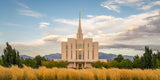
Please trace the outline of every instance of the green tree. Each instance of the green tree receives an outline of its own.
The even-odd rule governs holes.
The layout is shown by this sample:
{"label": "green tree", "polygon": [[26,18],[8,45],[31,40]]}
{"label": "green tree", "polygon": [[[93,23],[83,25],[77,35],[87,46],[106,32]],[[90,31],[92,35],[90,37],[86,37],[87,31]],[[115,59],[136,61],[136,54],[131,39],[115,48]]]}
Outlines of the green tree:
{"label": "green tree", "polygon": [[20,67],[24,67],[22,65],[21,59],[19,55],[19,52],[17,52],[16,59],[17,64],[16,62],[16,64]]}
{"label": "green tree", "polygon": [[120,53],[117,57],[118,58],[113,59],[120,63],[124,58],[123,57]]}
{"label": "green tree", "polygon": [[40,55],[37,55],[34,59],[36,62],[36,66],[37,68],[42,65],[41,64],[42,59]]}
{"label": "green tree", "polygon": [[158,50],[157,53],[157,57],[160,61],[160,52]]}
{"label": "green tree", "polygon": [[133,68],[143,68],[143,65],[140,58],[138,58],[134,60],[133,63]]}
{"label": "green tree", "polygon": [[56,67],[61,68],[67,68],[68,64],[68,62],[60,61],[58,62],[56,62]]}
{"label": "green tree", "polygon": [[156,63],[157,68],[160,68],[160,60],[158,59],[156,60],[157,64]]}
{"label": "green tree", "polygon": [[55,61],[42,61],[42,66],[44,66],[48,68],[56,67],[61,68],[67,68],[68,64],[68,62],[62,61],[57,62]]}
{"label": "green tree", "polygon": [[143,62],[143,67],[146,68],[152,68],[152,51],[153,50],[149,49],[150,48],[145,46],[145,52],[141,58],[142,64]]}
{"label": "green tree", "polygon": [[96,61],[97,62],[93,62],[92,65],[93,67],[98,68],[102,68],[103,67],[108,68],[108,66],[106,62]]}
{"label": "green tree", "polygon": [[27,66],[34,68],[36,67],[36,61],[30,58],[26,58],[24,61],[24,64]]}
{"label": "green tree", "polygon": [[56,67],[56,62],[54,61],[42,61],[42,66],[44,66],[48,68]]}
{"label": "green tree", "polygon": [[131,60],[127,59],[124,59],[120,62],[119,67],[122,68],[130,68],[128,69],[132,68],[133,64]]}
{"label": "green tree", "polygon": [[107,62],[108,67],[112,67],[117,68],[119,67],[119,63],[115,60],[111,60],[113,61]]}
{"label": "green tree", "polygon": [[12,46],[8,44],[8,42],[5,44],[7,45],[5,49],[4,50],[4,55],[2,55],[2,58],[4,66],[9,67],[12,65],[19,65],[17,66],[22,67],[22,64],[20,60],[19,52],[14,49],[12,49]]}
{"label": "green tree", "polygon": [[159,69],[160,67],[160,53],[157,49],[157,55],[156,53],[157,57],[156,63],[158,63],[156,65]]}
{"label": "green tree", "polygon": [[158,67],[157,64],[157,56],[158,55],[154,54],[152,56],[152,68],[157,68]]}
{"label": "green tree", "polygon": [[42,65],[42,61],[46,61],[46,59],[45,58],[40,56],[41,55],[37,55],[37,57],[36,55],[34,59],[36,62],[36,66],[37,68]]}
{"label": "green tree", "polygon": [[4,60],[0,59],[0,65],[3,65],[3,61]]}
{"label": "green tree", "polygon": [[133,60],[139,59],[139,56],[137,55],[133,57]]}

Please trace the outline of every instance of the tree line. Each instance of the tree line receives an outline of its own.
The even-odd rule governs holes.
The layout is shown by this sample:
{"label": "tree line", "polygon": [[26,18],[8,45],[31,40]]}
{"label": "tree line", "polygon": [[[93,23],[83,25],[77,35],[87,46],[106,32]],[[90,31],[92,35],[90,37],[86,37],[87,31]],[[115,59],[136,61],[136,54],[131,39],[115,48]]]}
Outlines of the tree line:
{"label": "tree line", "polygon": [[41,66],[46,66],[48,68],[57,67],[66,68],[68,64],[67,62],[61,61],[57,62],[53,61],[50,61],[39,55],[35,56],[36,57],[32,59],[30,58],[23,59],[23,58],[19,56],[19,52],[15,49],[13,49],[11,45],[8,43],[6,43],[6,47],[3,52],[5,53],[2,55],[2,59],[0,59],[0,65],[4,66],[5,67],[11,67],[13,65],[19,65],[17,66],[22,68],[24,64],[25,65],[33,68],[37,68]]}
{"label": "tree line", "polygon": [[149,68],[153,69],[156,68],[160,68],[160,52],[158,51],[155,53],[153,53],[152,49],[148,48],[150,47],[145,46],[145,52],[141,57],[137,55],[135,56],[134,57],[132,62],[130,59],[124,59],[122,55],[121,54],[119,55],[115,58],[109,62],[105,63],[107,62],[99,62],[101,61],[93,62],[92,65],[93,67],[100,68],[104,67],[107,68],[113,67],[118,68],[129,68],[127,69],[135,68],[139,68],[144,69]]}
{"label": "tree line", "polygon": [[[101,61],[93,62],[92,65],[93,67],[98,68],[103,68],[101,67],[109,68],[113,67],[118,68],[129,68],[127,69],[136,68],[142,68],[140,69],[150,68],[154,69],[155,68],[160,68],[160,52],[158,51],[155,53],[154,54],[151,48],[150,50],[150,48],[146,46],[145,49],[145,51],[143,55],[141,56],[137,56],[139,55],[134,56],[133,61],[132,61],[128,59],[124,59],[122,55],[121,54],[117,56],[117,57],[110,61],[106,63],[107,62],[99,62]],[[23,65],[25,65],[33,68],[37,68],[41,66],[44,66],[48,68],[56,67],[61,68],[66,68],[68,66],[68,62],[60,61],[59,62],[53,61],[48,60],[43,57],[39,55],[35,56],[35,58],[31,59],[32,58],[28,58],[24,59],[19,56],[19,52],[10,45],[8,44],[10,43],[6,43],[6,47],[3,52],[5,53],[3,54],[1,59],[0,60],[0,65],[4,66],[5,67],[11,67],[13,65],[18,65],[19,67],[23,67]]]}

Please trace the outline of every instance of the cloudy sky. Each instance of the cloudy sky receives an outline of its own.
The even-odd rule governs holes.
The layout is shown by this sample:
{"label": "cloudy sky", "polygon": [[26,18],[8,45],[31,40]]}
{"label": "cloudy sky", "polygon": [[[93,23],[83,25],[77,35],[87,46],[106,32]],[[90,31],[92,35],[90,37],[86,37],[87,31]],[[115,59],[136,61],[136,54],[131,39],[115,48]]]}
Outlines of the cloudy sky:
{"label": "cloudy sky", "polygon": [[8,42],[22,54],[31,56],[40,55],[45,55],[55,53],[61,53],[61,41],[66,41],[70,37],[76,37],[78,26],[78,14],[81,10],[82,24],[82,30],[85,37],[92,37],[94,40],[99,42],[99,52],[128,55],[137,55],[135,54],[142,55],[144,52],[144,45],[149,46],[155,50],[160,50],[160,0],[1,0],[0,3],[0,54],[2,54],[5,47],[5,43]]}

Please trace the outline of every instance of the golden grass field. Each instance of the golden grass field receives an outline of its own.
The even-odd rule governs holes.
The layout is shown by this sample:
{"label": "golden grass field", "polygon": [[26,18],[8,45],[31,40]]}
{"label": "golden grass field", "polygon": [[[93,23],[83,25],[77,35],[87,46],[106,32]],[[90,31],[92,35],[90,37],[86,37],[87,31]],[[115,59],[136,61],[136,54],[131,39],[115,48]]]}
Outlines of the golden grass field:
{"label": "golden grass field", "polygon": [[50,68],[50,69],[45,67],[41,67],[38,69],[33,69],[29,67],[24,66],[24,68],[19,68],[16,66],[12,66],[11,68],[7,68],[0,66],[0,80],[160,80],[160,69],[153,69],[155,70],[149,69],[144,69],[146,70],[138,69],[119,69],[115,68],[105,69],[106,68],[98,69],[94,68],[90,69],[83,69],[77,70],[73,69],[59,68]]}

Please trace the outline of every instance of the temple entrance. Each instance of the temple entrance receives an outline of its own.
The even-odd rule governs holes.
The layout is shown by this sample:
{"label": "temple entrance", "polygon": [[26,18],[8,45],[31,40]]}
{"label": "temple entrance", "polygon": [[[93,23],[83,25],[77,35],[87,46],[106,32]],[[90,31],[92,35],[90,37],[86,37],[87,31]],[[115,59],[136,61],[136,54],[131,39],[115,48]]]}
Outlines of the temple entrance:
{"label": "temple entrance", "polygon": [[77,64],[79,65],[79,69],[82,69],[82,63]]}
{"label": "temple entrance", "polygon": [[83,67],[83,63],[77,63],[77,69],[82,69]]}

